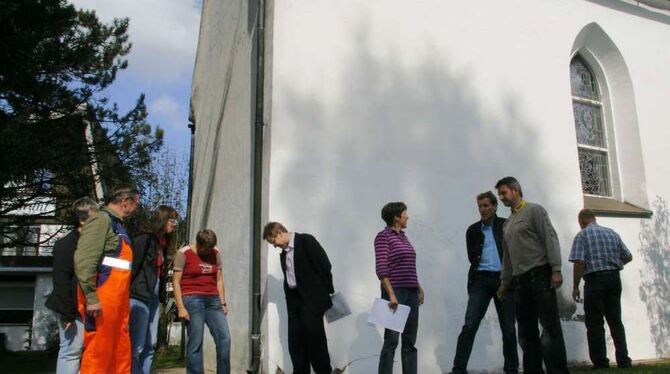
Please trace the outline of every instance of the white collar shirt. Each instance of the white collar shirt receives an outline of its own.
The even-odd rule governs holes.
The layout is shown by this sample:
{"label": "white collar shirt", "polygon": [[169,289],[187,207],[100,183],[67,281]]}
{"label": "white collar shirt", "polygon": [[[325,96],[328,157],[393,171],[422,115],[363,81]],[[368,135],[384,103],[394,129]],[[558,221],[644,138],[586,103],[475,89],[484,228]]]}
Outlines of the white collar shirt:
{"label": "white collar shirt", "polygon": [[286,249],[284,251],[286,255],[285,257],[286,273],[285,275],[287,284],[290,289],[294,289],[297,288],[297,283],[296,279],[294,258],[295,248],[294,249],[295,241],[295,233],[291,233],[291,237]]}

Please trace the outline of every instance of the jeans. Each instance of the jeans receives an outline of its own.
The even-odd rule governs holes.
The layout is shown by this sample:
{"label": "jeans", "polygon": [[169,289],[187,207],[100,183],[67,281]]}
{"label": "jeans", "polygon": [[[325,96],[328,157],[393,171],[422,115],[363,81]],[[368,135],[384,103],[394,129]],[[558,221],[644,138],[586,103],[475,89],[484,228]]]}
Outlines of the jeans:
{"label": "jeans", "polygon": [[159,318],[160,303],[157,295],[154,295],[148,305],[141,301],[131,298],[130,301],[130,326],[132,354],[132,374],[150,374],[157,341],[157,333]]}
{"label": "jeans", "polygon": [[64,324],[59,321],[59,331],[60,345],[58,355],[56,373],[59,374],[78,374],[80,371],[80,363],[83,346],[84,324],[78,316],[65,331]]}
{"label": "jeans", "polygon": [[217,369],[217,374],[230,374],[230,335],[226,317],[223,312],[219,297],[215,296],[193,295],[193,296],[183,296],[184,305],[189,314],[190,320],[187,324],[186,371],[189,374],[204,374],[203,352],[202,349],[203,345],[204,325],[207,325],[216,345]]}
{"label": "jeans", "polygon": [[621,306],[620,299],[622,291],[620,276],[618,271],[607,271],[585,274],[584,300],[585,320],[587,331],[587,338],[590,357],[595,367],[609,367],[609,361],[606,348],[604,324],[603,317],[607,321],[615,348],[615,355],[618,366],[622,368],[630,367],[631,363],[628,353],[624,326],[621,320]]}
{"label": "jeans", "polygon": [[493,298],[502,334],[503,343],[504,367],[505,373],[517,373],[519,365],[515,324],[515,308],[513,299],[508,297],[501,301],[496,297],[496,292],[500,284],[500,272],[476,272],[473,281],[469,295],[464,324],[458,338],[452,373],[465,373],[477,331],[481,321],[485,315],[491,300]]}
{"label": "jeans", "polygon": [[[402,374],[417,374],[417,349],[415,348],[418,326],[419,309],[417,288],[408,288],[394,287],[394,292],[399,304],[410,306],[410,312],[402,336],[401,354]],[[393,372],[395,351],[399,341],[400,333],[389,329],[385,329],[383,346],[381,352],[378,370],[378,374],[392,374]],[[389,296],[383,288],[382,291],[382,298],[388,300]]]}
{"label": "jeans", "polygon": [[[565,345],[557,306],[556,290],[550,286],[551,270],[550,266],[540,266],[514,278],[515,288],[514,296],[516,307],[519,341],[523,351],[523,368],[525,374],[535,374],[544,373],[542,366],[543,360],[549,374],[568,373]],[[543,329],[540,336],[538,328],[538,320]]]}

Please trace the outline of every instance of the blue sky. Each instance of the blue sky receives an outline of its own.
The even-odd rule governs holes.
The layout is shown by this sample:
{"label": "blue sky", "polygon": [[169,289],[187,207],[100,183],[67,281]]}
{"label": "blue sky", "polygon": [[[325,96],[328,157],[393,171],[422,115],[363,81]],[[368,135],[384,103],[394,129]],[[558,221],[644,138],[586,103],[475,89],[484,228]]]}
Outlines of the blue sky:
{"label": "blue sky", "polygon": [[180,155],[188,155],[190,140],[190,133],[188,129],[188,109],[190,97],[190,89],[198,37],[202,0],[69,0],[78,8],[95,10],[101,21],[109,23],[113,18],[129,17],[130,21],[128,34],[133,47],[128,57],[129,67],[118,75],[116,80],[107,93],[111,100],[118,103],[123,113],[130,108],[141,93],[145,93],[149,116],[149,122],[165,129],[165,145]]}

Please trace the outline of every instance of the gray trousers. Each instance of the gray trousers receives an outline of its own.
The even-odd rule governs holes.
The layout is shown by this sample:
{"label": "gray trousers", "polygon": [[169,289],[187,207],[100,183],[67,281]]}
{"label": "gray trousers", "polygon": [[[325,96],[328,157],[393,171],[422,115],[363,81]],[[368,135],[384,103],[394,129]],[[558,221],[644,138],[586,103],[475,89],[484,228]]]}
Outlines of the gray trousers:
{"label": "gray trousers", "polygon": [[[410,306],[410,313],[402,335],[401,352],[402,374],[417,374],[417,349],[415,348],[418,326],[419,309],[418,296],[418,288],[408,288],[394,287],[394,292],[399,304]],[[392,374],[396,347],[398,346],[399,338],[401,334],[393,330],[385,329],[384,337],[384,341],[380,357],[378,374]],[[382,291],[382,298],[388,300],[389,296],[383,288]]]}

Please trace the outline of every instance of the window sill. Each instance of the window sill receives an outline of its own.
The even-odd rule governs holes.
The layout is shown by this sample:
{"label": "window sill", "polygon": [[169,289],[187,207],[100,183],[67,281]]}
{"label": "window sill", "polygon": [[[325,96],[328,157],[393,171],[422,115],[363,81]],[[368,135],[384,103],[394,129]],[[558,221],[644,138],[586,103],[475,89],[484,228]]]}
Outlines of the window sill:
{"label": "window sill", "polygon": [[632,204],[615,200],[610,198],[606,198],[591,196],[584,196],[584,207],[593,211],[596,216],[631,218],[650,218],[654,214],[650,210],[642,208]]}

